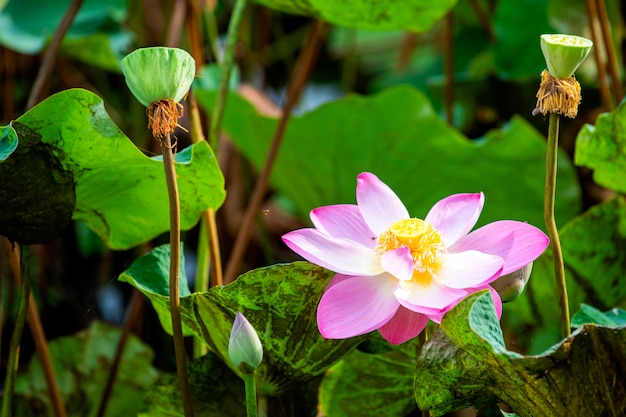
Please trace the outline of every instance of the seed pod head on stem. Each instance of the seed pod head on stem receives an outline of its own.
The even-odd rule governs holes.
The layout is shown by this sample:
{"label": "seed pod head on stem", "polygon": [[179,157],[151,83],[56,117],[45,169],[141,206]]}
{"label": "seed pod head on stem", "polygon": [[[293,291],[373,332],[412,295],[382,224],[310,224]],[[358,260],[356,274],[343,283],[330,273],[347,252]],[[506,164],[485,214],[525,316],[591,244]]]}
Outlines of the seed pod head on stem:
{"label": "seed pod head on stem", "polygon": [[178,120],[183,114],[183,109],[179,101],[185,97],[194,79],[195,73],[195,60],[185,51],[177,48],[157,47],[137,49],[121,60],[121,68],[128,87],[140,103],[147,107],[148,124],[156,138],[162,138],[173,132],[178,125]]}
{"label": "seed pod head on stem", "polygon": [[228,350],[230,358],[235,368],[240,370],[245,373],[250,373],[258,368],[263,358],[263,350],[261,342],[255,330],[241,312],[238,312],[234,321],[230,336]]}
{"label": "seed pod head on stem", "polygon": [[195,71],[195,60],[185,51],[177,48],[157,47],[151,47],[137,49],[122,59],[121,68],[129,88],[138,101],[148,108],[152,102],[172,98],[176,103],[183,99],[187,93],[194,79]]}
{"label": "seed pod head on stem", "polygon": [[572,118],[576,117],[579,105],[582,99],[580,85],[574,76],[574,72],[586,57],[592,46],[592,42],[585,38],[572,35],[552,34],[545,34],[540,36],[540,45],[545,58],[548,69],[542,72],[540,88],[536,95],[537,99],[536,107],[533,111],[532,115],[553,113],[563,115]]}
{"label": "seed pod head on stem", "polygon": [[574,35],[554,34],[543,34],[540,38],[541,49],[543,54],[549,71],[552,76],[563,79],[571,77],[590,52],[593,43],[588,39]]}

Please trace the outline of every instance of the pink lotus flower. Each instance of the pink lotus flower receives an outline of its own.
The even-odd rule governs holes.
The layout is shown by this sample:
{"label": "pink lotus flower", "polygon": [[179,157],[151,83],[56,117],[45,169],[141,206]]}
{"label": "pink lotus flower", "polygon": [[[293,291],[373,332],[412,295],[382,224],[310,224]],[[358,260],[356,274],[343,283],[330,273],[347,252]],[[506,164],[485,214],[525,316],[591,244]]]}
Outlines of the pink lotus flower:
{"label": "pink lotus flower", "polygon": [[309,214],[315,228],[298,229],[283,236],[284,242],[293,250],[307,260],[337,273],[328,286],[319,304],[317,316],[319,330],[324,338],[343,339],[377,330],[390,343],[399,344],[415,337],[423,330],[429,319],[439,322],[444,314],[469,294],[485,288],[491,289],[499,316],[501,312],[501,300],[489,284],[500,276],[518,270],[536,259],[547,247],[549,239],[542,231],[526,223],[508,220],[491,223],[469,233],[477,222],[484,203],[484,194],[456,194],[437,202],[424,219],[412,218],[396,194],[372,173],[362,173],[357,178],[357,205],[332,205],[315,209]]}

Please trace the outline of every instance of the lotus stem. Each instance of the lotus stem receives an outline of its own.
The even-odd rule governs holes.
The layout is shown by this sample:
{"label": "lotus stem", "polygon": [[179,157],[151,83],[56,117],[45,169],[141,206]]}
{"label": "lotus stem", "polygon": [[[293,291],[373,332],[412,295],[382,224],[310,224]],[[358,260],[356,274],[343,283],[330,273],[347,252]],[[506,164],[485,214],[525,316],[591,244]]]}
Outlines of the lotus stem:
{"label": "lotus stem", "polygon": [[12,403],[15,386],[15,379],[18,371],[20,348],[20,344],[27,315],[31,288],[29,265],[30,259],[28,245],[17,245],[13,249],[14,253],[19,248],[21,254],[20,269],[21,280],[18,311],[15,324],[10,343],[5,382],[1,417],[12,417]]}
{"label": "lotus stem", "polygon": [[245,386],[245,396],[247,417],[257,417],[258,413],[257,406],[256,372],[255,370],[250,373],[243,373],[243,378]]}
{"label": "lotus stem", "polygon": [[555,113],[550,113],[549,117],[549,121],[546,164],[546,181],[544,199],[544,218],[552,250],[556,282],[560,311],[560,325],[562,337],[565,338],[571,334],[569,309],[567,291],[564,270],[564,265],[561,247],[554,213],[557,171],[558,142],[560,115]]}
{"label": "lotus stem", "polygon": [[169,279],[170,305],[177,370],[185,417],[193,417],[193,407],[187,374],[185,350],[182,328],[180,305],[179,279],[180,267],[180,209],[179,198],[171,140],[171,136],[168,132],[161,140],[161,144],[170,208],[170,274]]}

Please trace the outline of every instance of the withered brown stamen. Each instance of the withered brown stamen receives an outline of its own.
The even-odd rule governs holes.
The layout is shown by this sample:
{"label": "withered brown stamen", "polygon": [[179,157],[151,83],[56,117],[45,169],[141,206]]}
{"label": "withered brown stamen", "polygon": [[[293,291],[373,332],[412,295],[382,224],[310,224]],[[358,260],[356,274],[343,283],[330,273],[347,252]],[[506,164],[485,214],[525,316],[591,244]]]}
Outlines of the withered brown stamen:
{"label": "withered brown stamen", "polygon": [[161,139],[175,131],[176,127],[180,127],[184,130],[178,123],[179,119],[184,115],[184,110],[183,105],[171,99],[163,99],[152,102],[146,111],[148,118],[148,128],[151,129],[153,136],[158,139]]}
{"label": "withered brown stamen", "polygon": [[553,76],[545,69],[541,75],[542,79],[539,90],[536,95],[537,99],[536,107],[531,114],[536,115],[540,113],[545,116],[548,113],[557,113],[572,118],[576,117],[579,105],[582,99],[580,85],[573,75],[569,78],[561,79]]}

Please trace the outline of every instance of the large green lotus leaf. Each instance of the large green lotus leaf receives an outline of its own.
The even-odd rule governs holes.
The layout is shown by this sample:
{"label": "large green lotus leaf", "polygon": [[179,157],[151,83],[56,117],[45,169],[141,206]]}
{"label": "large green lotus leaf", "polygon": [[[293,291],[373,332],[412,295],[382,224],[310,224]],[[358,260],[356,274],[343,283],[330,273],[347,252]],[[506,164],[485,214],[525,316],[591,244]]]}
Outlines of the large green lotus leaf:
{"label": "large green lotus leaf", "polygon": [[[27,228],[15,221],[6,221],[7,225],[18,229],[8,232],[3,228],[0,233],[28,243],[43,243],[55,237],[54,233],[40,234],[47,224],[56,231],[63,230],[71,215],[73,219],[81,220],[96,232],[111,249],[123,249],[135,246],[151,239],[169,229],[169,207],[163,165],[159,158],[150,158],[141,153],[110,119],[100,98],[87,90],[73,89],[53,95],[20,117],[13,125],[20,138],[20,145],[11,157],[1,164],[0,226],[12,215],[24,214],[33,217],[34,227],[25,220]],[[219,207],[224,200],[223,177],[213,154],[205,142],[188,147],[176,155],[181,212],[181,227],[186,230],[194,226],[203,210]],[[62,210],[62,216],[55,220],[51,214]],[[37,217],[33,213],[32,205],[38,206]],[[24,189],[33,191],[24,195]]]}
{"label": "large green lotus leaf", "polygon": [[[119,329],[105,324],[94,322],[89,329],[50,342],[49,348],[58,383],[69,417],[95,415],[104,391],[105,383],[112,365],[121,333]],[[145,392],[157,379],[158,373],[151,365],[154,354],[150,348],[132,334],[127,340],[111,396],[108,403],[105,417],[138,415]],[[27,373],[18,374],[16,382],[15,416],[28,417],[32,416],[51,417],[55,415],[50,400],[48,388],[40,361],[36,355],[31,360]]]}
{"label": "large green lotus leaf", "polygon": [[[197,293],[184,299],[184,306],[194,309],[204,339],[213,351],[226,362],[230,363],[227,350],[230,332],[236,313],[241,311],[257,331],[264,347],[263,361],[258,371],[261,389],[273,396],[298,384],[309,381],[320,375],[330,366],[364,339],[360,337],[343,340],[325,340],[319,333],[316,320],[317,304],[334,273],[306,262],[296,262],[257,269],[244,274],[228,286],[211,288],[207,293]],[[193,304],[187,303],[191,297]]]}
{"label": "large green lotus leaf", "polygon": [[623,415],[626,411],[626,380],[622,377],[626,371],[626,327],[602,327],[592,324],[586,324],[568,338],[541,355],[525,357],[506,349],[491,297],[488,292],[482,291],[468,297],[444,316],[440,328],[426,344],[420,353],[417,363],[415,385],[415,397],[419,406],[436,416],[493,398],[508,404],[521,417],[547,417]]}
{"label": "large green lotus leaf", "polygon": [[[64,39],[61,50],[90,64],[101,65],[102,68],[119,71],[119,60],[128,47],[132,36],[122,27],[127,15],[126,4],[124,0],[103,1],[99,0],[85,0],[78,12]],[[24,54],[34,54],[40,52],[52,37],[63,15],[70,5],[72,0],[10,0],[4,9],[0,9],[0,44]],[[88,46],[84,40],[96,34],[108,38],[109,42],[99,42],[99,51],[82,48],[70,49],[79,46]],[[117,56],[117,64],[111,59],[102,60],[106,56]]]}
{"label": "large green lotus leaf", "polygon": [[[353,95],[326,104],[301,116],[293,116],[288,125],[271,179],[272,185],[290,199],[300,217],[306,217],[311,209],[324,205],[355,202],[356,176],[363,171],[370,171],[377,175],[397,193],[413,216],[423,217],[436,201],[455,193],[484,191],[486,202],[479,224],[502,219],[526,221],[538,227],[543,225],[543,201],[545,174],[545,139],[522,118],[516,117],[503,129],[490,132],[484,140],[472,142],[439,119],[423,94],[408,86],[398,86],[369,97]],[[276,119],[262,116],[241,96],[231,92],[223,123],[224,128],[241,151],[258,167],[262,167],[277,123]],[[580,192],[576,176],[567,158],[561,154],[559,162],[556,215],[559,222],[564,223],[580,210]],[[211,108],[216,93],[198,90],[197,98],[204,107]]]}
{"label": "large green lotus leaf", "polygon": [[[246,415],[244,385],[240,378],[212,353],[209,353],[187,364],[187,371],[194,409],[194,415],[200,417],[238,417]],[[184,417],[184,412],[180,392],[179,382],[176,374],[166,374],[152,385],[151,389],[146,393],[142,409],[138,415],[142,417]]]}
{"label": "large green lotus leaf", "polygon": [[626,102],[623,101],[613,112],[601,114],[597,119],[595,126],[587,124],[580,131],[577,137],[574,160],[576,165],[585,166],[593,169],[593,178],[599,184],[622,193],[626,192]]}
{"label": "large green lotus leaf", "polygon": [[[602,310],[608,310],[615,307],[626,307],[626,202],[622,196],[595,206],[566,224],[560,231],[560,238],[566,271],[566,277],[570,310],[577,311],[583,302]],[[539,352],[558,341],[559,335],[558,323],[559,311],[551,252],[547,252],[534,263],[532,275],[524,294],[514,302],[504,305],[503,319],[507,325],[520,330],[529,326],[538,328],[540,333],[533,335],[534,343],[530,351]]]}
{"label": "large green lotus leaf", "polygon": [[457,0],[442,0],[438,1],[418,0],[407,1],[403,0],[379,0],[375,1],[361,0],[255,0],[259,3],[271,8],[285,12],[310,16],[324,20],[334,25],[370,30],[388,30],[401,29],[416,32],[422,32],[428,30],[448,12],[456,4]]}
{"label": "large green lotus leaf", "polygon": [[[346,340],[327,340],[322,338],[317,327],[316,318],[317,304],[334,273],[306,262],[297,262],[257,269],[242,275],[235,281],[224,287],[215,287],[204,293],[195,293],[181,298],[182,320],[191,332],[202,338],[223,361],[229,364],[228,345],[231,328],[237,312],[241,311],[257,331],[264,347],[264,358],[258,371],[261,389],[268,394],[276,395],[298,384],[310,381],[321,374],[364,338],[358,337]],[[165,267],[145,267],[144,265],[161,265],[168,260],[169,246],[165,245],[144,256],[148,261],[137,261],[119,278],[134,286],[149,298],[157,310],[164,326],[171,321],[167,300],[168,273]]]}
{"label": "large green lotus leaf", "polygon": [[[399,348],[378,354],[365,353],[355,349],[327,371],[320,387],[320,408],[324,415],[336,417],[350,417],[354,416],[369,417],[385,416],[392,417],[402,417],[413,414],[417,409],[413,394],[413,386],[415,362],[419,351],[419,345],[416,338],[411,341],[403,344]],[[363,397],[367,397],[367,401],[363,401]]]}

